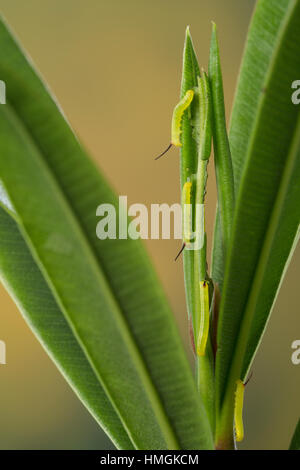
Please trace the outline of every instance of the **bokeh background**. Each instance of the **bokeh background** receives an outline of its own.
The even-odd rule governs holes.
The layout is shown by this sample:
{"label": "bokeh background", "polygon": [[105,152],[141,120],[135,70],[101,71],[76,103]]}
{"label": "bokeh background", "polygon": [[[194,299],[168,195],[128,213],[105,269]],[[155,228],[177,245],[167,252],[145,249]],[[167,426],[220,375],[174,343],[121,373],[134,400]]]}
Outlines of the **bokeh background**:
{"label": "bokeh background", "polygon": [[[211,19],[217,23],[219,30],[227,111],[229,117],[247,30],[255,0],[150,0],[26,0],[0,0],[0,9],[58,98],[74,128],[93,157],[119,193],[128,196],[130,203],[173,203],[179,201],[179,181],[178,152],[174,150],[157,164],[153,159],[169,142],[170,120],[173,106],[177,102],[180,82],[182,49],[186,25],[190,25],[200,64],[207,66]],[[0,367],[0,449],[108,449],[113,447],[63,379],[32,334],[4,289],[0,286],[0,338],[7,344],[7,365]],[[254,375],[246,390],[245,421],[246,435],[241,449],[286,449],[299,415],[300,366],[291,364],[291,341],[300,338],[299,294],[300,252],[298,248],[290,265],[265,336],[254,365]],[[188,353],[191,357],[189,348],[181,261],[174,265],[173,259],[180,245],[179,241],[148,241],[147,245],[169,298]],[[216,195],[211,163],[208,193],[208,231],[211,235]]]}

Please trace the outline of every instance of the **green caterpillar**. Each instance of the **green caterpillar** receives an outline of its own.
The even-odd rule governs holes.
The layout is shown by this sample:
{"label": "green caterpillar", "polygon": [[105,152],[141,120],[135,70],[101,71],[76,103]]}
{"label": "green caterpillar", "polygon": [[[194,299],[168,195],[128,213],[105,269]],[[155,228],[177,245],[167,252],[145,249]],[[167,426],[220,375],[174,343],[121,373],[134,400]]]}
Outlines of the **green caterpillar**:
{"label": "green caterpillar", "polygon": [[190,105],[193,99],[194,95],[194,90],[188,90],[184,96],[180,101],[175,107],[173,112],[171,128],[171,142],[165,151],[163,152],[157,157],[154,159],[156,160],[162,157],[173,145],[177,147],[181,147],[182,145],[180,139],[182,118],[185,111]]}
{"label": "green caterpillar", "polygon": [[206,346],[208,337],[209,329],[209,286],[208,281],[199,281],[200,299],[200,311],[199,328],[197,342],[197,346],[196,350],[198,356],[204,356],[205,354]]}
{"label": "green caterpillar", "polygon": [[237,387],[236,388],[235,400],[234,419],[236,435],[236,440],[237,442],[241,442],[243,440],[244,436],[244,432],[243,419],[242,414],[243,410],[244,394],[245,384],[239,379],[236,383]]}

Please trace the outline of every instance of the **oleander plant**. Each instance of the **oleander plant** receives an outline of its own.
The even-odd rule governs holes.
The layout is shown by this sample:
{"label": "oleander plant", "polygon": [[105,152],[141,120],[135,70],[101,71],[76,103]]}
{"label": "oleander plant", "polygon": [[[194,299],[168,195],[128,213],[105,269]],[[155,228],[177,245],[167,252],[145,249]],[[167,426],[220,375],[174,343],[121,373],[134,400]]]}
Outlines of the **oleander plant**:
{"label": "oleander plant", "polygon": [[[96,239],[96,209],[100,203],[113,204],[118,212],[118,198],[78,141],[56,102],[4,22],[0,22],[0,78],[6,85],[6,104],[0,105],[0,267],[2,281],[32,330],[77,395],[117,448],[127,450],[192,450],[235,449],[244,434],[242,414],[244,391],[251,374],[251,365],[262,338],[278,291],[299,237],[300,205],[300,93],[296,91],[300,84],[300,0],[258,0],[250,27],[240,71],[229,129],[227,134],[220,56],[216,24],[212,25],[211,47],[207,72],[199,66],[188,27],[186,32],[179,103],[175,106],[171,126],[171,144],[180,148],[181,195],[183,219],[183,260],[187,309],[194,352],[195,375],[190,367],[165,295],[140,239]],[[218,196],[211,263],[206,256],[205,208],[208,159],[214,160]],[[296,429],[289,449],[300,449],[300,423],[295,416]]]}

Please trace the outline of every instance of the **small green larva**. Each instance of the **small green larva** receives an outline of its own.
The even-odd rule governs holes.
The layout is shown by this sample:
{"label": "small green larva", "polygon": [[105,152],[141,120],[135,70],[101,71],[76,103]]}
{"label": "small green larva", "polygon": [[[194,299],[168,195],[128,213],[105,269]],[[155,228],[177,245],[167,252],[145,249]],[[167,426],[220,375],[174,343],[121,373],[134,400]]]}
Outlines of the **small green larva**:
{"label": "small green larva", "polygon": [[244,432],[243,419],[242,415],[243,411],[244,393],[245,385],[239,378],[236,383],[235,404],[234,415],[234,419],[236,436],[236,440],[237,442],[241,442],[242,441],[244,437]]}
{"label": "small green larva", "polygon": [[191,195],[192,189],[192,182],[188,181],[183,185],[182,194],[182,199],[183,221],[183,242],[185,245],[189,245],[191,241],[192,233],[192,199]]}
{"label": "small green larva", "polygon": [[183,185],[182,192],[181,200],[182,210],[182,234],[183,244],[180,250],[175,259],[175,262],[181,254],[185,248],[190,246],[192,235],[192,182],[188,181]]}
{"label": "small green larva", "polygon": [[189,107],[193,99],[194,95],[194,90],[188,90],[184,96],[175,107],[173,112],[171,128],[171,142],[165,151],[163,152],[157,157],[154,159],[156,160],[162,157],[173,145],[177,147],[181,147],[182,145],[180,139],[180,135],[182,131],[181,127],[183,115],[185,110]]}
{"label": "small green larva", "polygon": [[200,296],[200,312],[199,325],[197,339],[197,346],[196,350],[198,356],[204,356],[205,354],[209,330],[209,288],[208,281],[204,280],[199,282]]}
{"label": "small green larva", "polygon": [[175,107],[173,113],[172,119],[171,134],[171,142],[174,146],[178,146],[178,147],[182,146],[180,139],[180,135],[182,131],[181,129],[181,125],[184,112],[190,105],[193,99],[194,95],[194,90],[188,90],[184,96],[180,101]]}

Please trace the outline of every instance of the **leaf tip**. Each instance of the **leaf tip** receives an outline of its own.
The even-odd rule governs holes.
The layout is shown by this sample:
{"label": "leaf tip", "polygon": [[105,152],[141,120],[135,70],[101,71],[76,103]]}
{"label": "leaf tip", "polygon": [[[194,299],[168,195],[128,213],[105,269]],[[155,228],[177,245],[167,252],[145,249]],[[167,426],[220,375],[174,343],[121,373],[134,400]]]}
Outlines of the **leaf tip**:
{"label": "leaf tip", "polygon": [[185,47],[187,48],[191,47],[193,50],[193,44],[190,28],[189,24],[186,28],[185,35]]}
{"label": "leaf tip", "polygon": [[191,26],[187,25],[185,33],[186,38],[191,38],[190,27]]}
{"label": "leaf tip", "polygon": [[218,42],[217,37],[217,26],[215,22],[213,20],[212,22],[212,26],[211,43],[213,45],[217,45]]}

